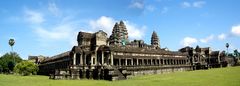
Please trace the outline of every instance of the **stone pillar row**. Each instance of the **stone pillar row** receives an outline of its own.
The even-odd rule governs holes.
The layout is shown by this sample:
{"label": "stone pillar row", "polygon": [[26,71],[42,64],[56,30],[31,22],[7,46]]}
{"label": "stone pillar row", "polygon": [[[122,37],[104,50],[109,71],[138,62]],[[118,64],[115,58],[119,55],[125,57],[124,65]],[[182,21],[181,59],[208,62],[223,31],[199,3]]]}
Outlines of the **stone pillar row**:
{"label": "stone pillar row", "polygon": [[[165,58],[161,59],[146,59],[136,58],[136,62],[135,59],[131,58],[125,58],[127,59],[123,59],[125,63],[124,65],[128,65],[128,60],[130,60],[130,64],[133,65],[140,65],[140,61],[141,63],[141,65],[151,65],[149,64],[154,65],[180,65],[187,64],[187,60],[182,60],[184,59],[180,60],[182,59],[163,59]],[[122,58],[118,59],[118,64],[119,66],[122,65],[122,59],[120,59]],[[147,63],[144,62],[147,61]]]}
{"label": "stone pillar row", "polygon": [[[141,64],[144,65],[150,65],[150,64],[153,65],[176,65],[187,64],[187,61],[186,60],[170,59],[158,58],[160,59],[145,59],[147,60],[147,63],[145,64],[144,59],[141,59]],[[133,65],[139,65],[139,62],[140,58],[136,58],[136,63],[134,64],[135,61],[132,59],[127,58],[123,60],[125,60],[125,65],[128,65],[128,59],[130,60],[130,64]],[[80,54],[80,65],[86,64],[86,55]],[[114,64],[113,61],[114,63],[113,58],[113,53],[111,52],[109,57],[110,59],[110,60],[109,64],[112,65]],[[102,58],[100,59],[102,59],[101,63],[104,64],[105,62],[104,52],[102,50],[102,56],[101,54]],[[73,56],[73,65],[79,65],[77,64],[76,63],[76,52]],[[122,61],[120,58],[118,61],[119,64],[117,65],[121,65]],[[91,63],[93,64],[94,57],[91,58]],[[97,59],[98,58],[94,59],[97,60]],[[96,60],[95,63],[97,62]]]}

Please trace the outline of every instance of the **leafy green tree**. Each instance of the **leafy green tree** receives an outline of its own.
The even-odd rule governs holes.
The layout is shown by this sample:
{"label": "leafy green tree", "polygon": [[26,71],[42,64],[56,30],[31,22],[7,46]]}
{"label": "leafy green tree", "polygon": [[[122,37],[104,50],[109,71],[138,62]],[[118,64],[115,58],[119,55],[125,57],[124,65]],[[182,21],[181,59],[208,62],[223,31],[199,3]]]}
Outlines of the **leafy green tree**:
{"label": "leafy green tree", "polygon": [[2,73],[3,69],[1,65],[0,66],[0,73]]}
{"label": "leafy green tree", "polygon": [[31,62],[25,61],[23,61],[19,63],[14,67],[14,68],[15,73],[25,76],[30,75],[34,74],[33,75],[37,74],[38,69],[39,70],[37,65]]}
{"label": "leafy green tree", "polygon": [[234,51],[234,57],[235,55],[238,59],[240,56],[240,54],[237,49],[235,50]]}
{"label": "leafy green tree", "polygon": [[15,52],[12,52],[4,54],[1,58],[0,56],[0,65],[2,66],[0,66],[2,70],[1,71],[5,73],[11,73],[9,72],[13,71],[13,69],[16,63],[18,63],[22,61],[21,57]]}

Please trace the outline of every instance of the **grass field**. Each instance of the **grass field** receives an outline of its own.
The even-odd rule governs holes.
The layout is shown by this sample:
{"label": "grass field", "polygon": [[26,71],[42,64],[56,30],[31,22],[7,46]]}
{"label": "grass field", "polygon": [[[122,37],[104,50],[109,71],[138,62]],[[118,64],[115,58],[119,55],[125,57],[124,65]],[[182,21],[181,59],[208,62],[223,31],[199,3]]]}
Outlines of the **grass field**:
{"label": "grass field", "polygon": [[51,80],[46,76],[24,76],[10,75],[6,75],[0,74],[0,86],[240,86],[240,67],[229,67],[227,68],[222,68],[206,70],[192,71],[182,72],[178,72],[167,74],[151,75],[139,76],[128,80],[114,81],[94,80]]}

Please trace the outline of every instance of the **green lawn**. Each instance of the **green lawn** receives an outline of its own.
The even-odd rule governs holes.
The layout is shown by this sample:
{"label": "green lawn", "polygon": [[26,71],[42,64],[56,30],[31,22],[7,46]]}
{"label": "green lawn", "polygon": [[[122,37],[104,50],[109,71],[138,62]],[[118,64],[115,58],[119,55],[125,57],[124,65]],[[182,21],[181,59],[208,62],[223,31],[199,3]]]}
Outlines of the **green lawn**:
{"label": "green lawn", "polygon": [[222,68],[206,70],[193,71],[181,72],[177,72],[168,74],[150,75],[134,77],[134,78],[128,80],[114,81],[94,80],[51,80],[46,76],[26,76],[6,75],[0,74],[0,86],[240,86],[240,67],[229,67],[227,68]]}

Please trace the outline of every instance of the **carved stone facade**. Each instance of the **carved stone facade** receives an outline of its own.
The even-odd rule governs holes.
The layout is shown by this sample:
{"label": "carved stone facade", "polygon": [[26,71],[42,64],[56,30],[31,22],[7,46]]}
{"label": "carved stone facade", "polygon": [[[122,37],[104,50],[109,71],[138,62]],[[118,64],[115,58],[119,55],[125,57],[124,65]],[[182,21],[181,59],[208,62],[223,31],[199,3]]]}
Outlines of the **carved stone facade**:
{"label": "carved stone facade", "polygon": [[[72,50],[63,53],[44,60],[39,65],[40,70],[38,74],[50,75],[50,78],[55,79],[94,79],[117,80],[126,79],[132,76],[136,75],[155,74],[172,72],[176,71],[180,71],[191,70],[194,68],[196,63],[205,64],[207,59],[201,59],[213,54],[209,54],[209,49],[205,49],[201,48],[196,50],[196,52],[191,48],[184,48],[178,51],[170,51],[165,49],[161,49],[160,46],[159,39],[156,32],[153,32],[151,40],[151,45],[146,44],[143,40],[134,40],[129,43],[127,28],[121,20],[120,24],[116,23],[111,34],[110,38],[108,38],[107,33],[101,30],[95,33],[79,32],[77,39],[78,43],[78,46],[73,46]],[[219,58],[219,57],[214,57],[215,53],[212,57]]]}
{"label": "carved stone facade", "polygon": [[128,42],[128,34],[127,29],[124,23],[122,22],[124,21],[120,21],[119,25],[118,23],[115,23],[114,27],[113,28],[111,36],[110,34],[109,43],[111,45],[126,45]]}
{"label": "carved stone facade", "polygon": [[159,41],[160,41],[156,32],[154,31],[153,31],[151,39],[151,45],[157,48],[160,48],[160,44]]}
{"label": "carved stone facade", "polygon": [[187,53],[188,55],[189,60],[191,64],[192,66],[193,64],[194,69],[201,69],[214,68],[219,67],[223,66],[221,67],[226,67],[227,65],[227,61],[224,59],[226,58],[224,50],[223,52],[217,51],[213,51],[209,48],[211,47],[201,48],[198,46],[197,45],[195,49],[192,47],[186,47],[179,50],[179,51],[183,53]]}

